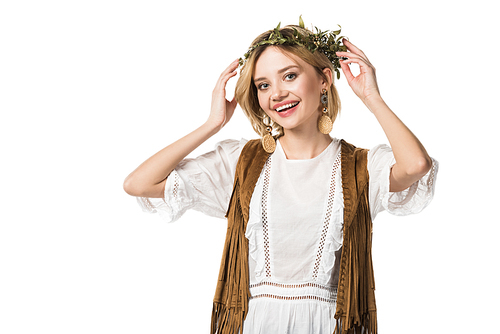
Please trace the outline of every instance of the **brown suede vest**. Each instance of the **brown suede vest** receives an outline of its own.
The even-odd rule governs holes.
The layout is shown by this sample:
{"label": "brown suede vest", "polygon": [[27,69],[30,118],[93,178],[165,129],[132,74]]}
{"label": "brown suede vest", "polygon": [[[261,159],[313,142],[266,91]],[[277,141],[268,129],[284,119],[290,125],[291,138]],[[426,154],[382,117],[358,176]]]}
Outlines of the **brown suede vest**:
{"label": "brown suede vest", "polygon": [[[374,278],[371,253],[372,229],[368,198],[367,150],[357,148],[341,140],[341,168],[344,205],[344,236],[339,277],[336,315],[337,323],[335,334],[358,333],[377,334],[376,312],[374,290]],[[252,140],[247,143],[243,149],[237,164],[233,191],[226,216],[228,220],[228,227],[219,276],[214,301],[211,329],[211,334],[238,334],[241,330],[248,310],[249,290],[248,244],[245,233],[249,215],[249,207],[254,188],[269,154],[264,151],[259,140]]]}

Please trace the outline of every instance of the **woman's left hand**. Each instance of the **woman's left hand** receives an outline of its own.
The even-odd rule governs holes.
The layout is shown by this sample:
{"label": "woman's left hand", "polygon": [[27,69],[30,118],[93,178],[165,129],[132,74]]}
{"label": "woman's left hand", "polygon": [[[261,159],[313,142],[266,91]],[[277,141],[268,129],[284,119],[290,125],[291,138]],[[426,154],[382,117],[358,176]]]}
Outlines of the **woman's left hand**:
{"label": "woman's left hand", "polygon": [[[340,65],[349,85],[357,96],[366,104],[371,99],[380,97],[375,71],[375,67],[370,62],[366,56],[362,51],[347,40],[343,38],[343,43],[347,48],[349,52],[336,52],[337,56],[349,58],[346,60],[340,60]],[[360,68],[360,73],[356,76],[353,75],[349,66],[352,63],[358,64]]]}

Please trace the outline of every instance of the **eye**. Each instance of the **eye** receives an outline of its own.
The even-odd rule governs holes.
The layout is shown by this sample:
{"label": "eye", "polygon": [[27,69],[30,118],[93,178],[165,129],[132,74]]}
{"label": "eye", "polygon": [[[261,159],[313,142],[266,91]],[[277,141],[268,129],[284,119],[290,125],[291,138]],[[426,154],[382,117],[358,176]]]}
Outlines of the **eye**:
{"label": "eye", "polygon": [[285,80],[287,81],[291,81],[293,80],[298,76],[294,73],[289,73],[285,75]]}
{"label": "eye", "polygon": [[268,88],[270,86],[266,83],[262,83],[260,84],[256,87],[260,90],[264,90]]}

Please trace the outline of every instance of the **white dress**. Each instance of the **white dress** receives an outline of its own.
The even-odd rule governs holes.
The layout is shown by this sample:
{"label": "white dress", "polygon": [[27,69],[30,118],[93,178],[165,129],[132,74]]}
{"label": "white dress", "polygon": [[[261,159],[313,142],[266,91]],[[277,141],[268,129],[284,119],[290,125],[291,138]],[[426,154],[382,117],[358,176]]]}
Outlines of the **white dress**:
{"label": "white dress", "polygon": [[[265,333],[330,334],[334,331],[338,272],[343,236],[343,203],[340,161],[340,140],[335,139],[317,158],[303,160],[287,160],[278,139],[275,152],[271,154],[259,177],[251,199],[246,235],[249,242],[250,295],[249,309],[243,328],[245,334]],[[167,179],[164,199],[138,198],[139,202],[146,211],[157,212],[169,222],[177,220],[186,210],[191,208],[213,216],[224,218],[232,191],[236,164],[240,153],[246,141],[227,140],[217,144],[215,150],[197,158],[183,160]],[[406,190],[398,193],[389,193],[389,181],[390,169],[395,162],[391,149],[386,145],[379,145],[368,152],[369,197],[372,220],[384,209],[397,216],[418,213],[428,205],[433,196],[438,163],[434,160],[431,170],[420,180]]]}

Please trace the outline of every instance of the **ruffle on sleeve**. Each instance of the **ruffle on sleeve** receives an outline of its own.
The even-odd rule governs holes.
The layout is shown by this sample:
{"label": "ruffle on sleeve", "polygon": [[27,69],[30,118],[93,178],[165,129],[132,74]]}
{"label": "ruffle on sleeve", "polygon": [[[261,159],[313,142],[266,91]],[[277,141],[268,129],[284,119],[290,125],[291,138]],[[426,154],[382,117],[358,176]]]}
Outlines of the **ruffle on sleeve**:
{"label": "ruffle on sleeve", "polygon": [[408,188],[400,192],[390,192],[390,173],[395,161],[391,148],[386,145],[379,145],[370,151],[368,158],[369,162],[368,165],[370,177],[370,203],[373,220],[379,212],[386,210],[393,215],[401,216],[419,213],[430,204],[434,195],[436,179],[439,165],[435,159],[432,159],[432,166],[428,173]]}
{"label": "ruffle on sleeve", "polygon": [[188,194],[191,192],[187,187],[177,171],[173,170],[166,181],[165,187],[164,198],[154,198],[138,197],[137,200],[143,211],[150,213],[158,213],[163,220],[169,223],[177,220],[189,209],[195,206],[196,200],[194,194]]}
{"label": "ruffle on sleeve", "polygon": [[170,174],[165,183],[164,198],[137,198],[139,204],[145,212],[158,213],[165,222],[173,222],[179,219],[188,209],[193,209],[213,217],[224,218],[232,191],[235,169],[241,150],[247,141],[243,139],[239,141],[233,140],[226,140],[217,144],[214,150],[193,159],[186,159],[180,162],[176,168]]}

